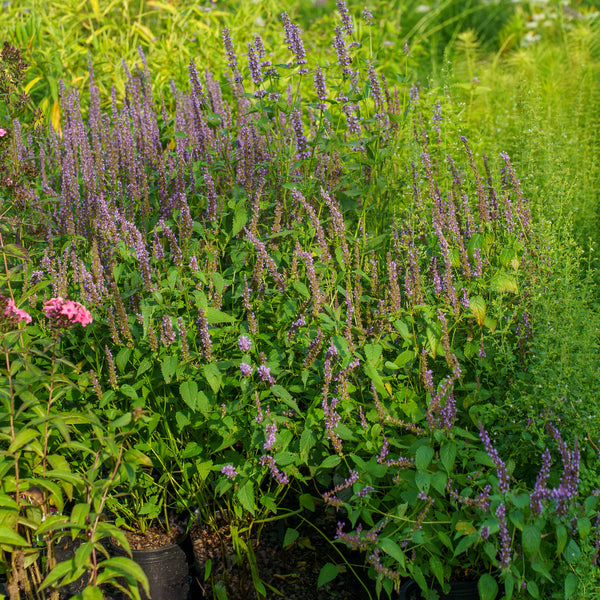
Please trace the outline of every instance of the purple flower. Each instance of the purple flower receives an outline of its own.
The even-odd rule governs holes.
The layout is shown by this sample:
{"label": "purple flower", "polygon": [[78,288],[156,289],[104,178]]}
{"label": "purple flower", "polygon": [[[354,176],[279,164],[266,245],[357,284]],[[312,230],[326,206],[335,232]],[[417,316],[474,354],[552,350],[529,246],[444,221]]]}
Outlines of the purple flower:
{"label": "purple flower", "polygon": [[244,335],[241,335],[238,339],[238,346],[241,352],[247,352],[251,349],[252,342],[250,338]]}
{"label": "purple flower", "polygon": [[250,74],[251,79],[256,86],[259,86],[262,82],[264,78],[256,51],[252,43],[248,43],[248,63]]}
{"label": "purple flower", "polygon": [[483,427],[482,423],[479,422],[480,437],[483,442],[487,452],[496,467],[499,479],[499,489],[504,493],[508,493],[509,489],[509,480],[505,465],[497,451],[492,445],[491,441],[487,432]]}
{"label": "purple flower", "polygon": [[285,485],[289,483],[289,480],[286,474],[280,471],[279,470],[275,462],[275,460],[272,456],[267,454],[261,458],[259,462],[263,466],[268,466],[270,471],[272,475],[280,485]]}
{"label": "purple flower", "polygon": [[266,433],[266,440],[263,446],[263,449],[269,452],[276,441],[276,437],[277,427],[276,423],[270,423],[272,424],[267,424],[265,429]]}
{"label": "purple flower", "polygon": [[362,16],[365,21],[370,25],[373,25],[373,15],[370,9],[368,8],[364,8],[362,12]]}
{"label": "purple flower", "polygon": [[321,101],[318,105],[321,110],[324,110],[326,107],[325,102],[327,99],[327,93],[325,77],[320,66],[317,66],[315,70],[314,79],[315,90],[317,95],[317,98]]}
{"label": "purple flower", "polygon": [[[291,23],[289,16],[287,12],[283,12],[281,15],[281,19],[283,24],[286,44],[288,48],[295,56],[296,60],[295,65],[304,65],[307,63],[305,50],[301,36],[301,31],[302,31],[298,25]],[[300,72],[303,73],[307,71],[303,68]]]}
{"label": "purple flower", "polygon": [[261,381],[265,382],[272,386],[275,384],[275,379],[271,375],[270,368],[264,365],[260,365],[257,370]]}
{"label": "purple flower", "polygon": [[336,5],[342,21],[342,25],[345,32],[348,37],[352,36],[354,29],[351,16],[347,7],[345,0],[336,0]]}
{"label": "purple flower", "polygon": [[546,448],[542,456],[542,465],[536,479],[534,490],[530,496],[530,506],[533,513],[537,515],[541,514],[543,509],[542,500],[549,496],[549,491],[546,487],[546,483],[550,473],[551,459],[549,450]]}
{"label": "purple flower", "polygon": [[509,566],[510,558],[511,542],[506,521],[506,510],[504,505],[500,504],[497,509],[495,514],[499,522],[501,546],[500,553],[500,568],[504,569]]}
{"label": "purple flower", "polygon": [[480,538],[485,541],[486,540],[488,539],[490,533],[489,528],[488,526],[482,526],[480,532]]}
{"label": "purple flower", "polygon": [[253,367],[245,362],[241,362],[239,367],[241,372],[242,376],[246,377],[250,377],[253,371]]}
{"label": "purple flower", "polygon": [[227,465],[226,465],[221,469],[221,473],[225,475],[226,477],[230,479],[234,479],[237,475],[237,471],[233,465],[229,464]]}

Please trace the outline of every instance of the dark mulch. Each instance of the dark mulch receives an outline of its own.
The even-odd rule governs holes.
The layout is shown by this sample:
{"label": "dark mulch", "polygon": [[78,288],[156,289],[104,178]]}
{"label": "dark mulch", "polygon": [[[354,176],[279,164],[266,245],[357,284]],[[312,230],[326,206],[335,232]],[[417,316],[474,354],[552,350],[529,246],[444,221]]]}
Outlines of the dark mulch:
{"label": "dark mulch", "polygon": [[[352,555],[342,546],[336,543],[335,548],[329,540],[333,540],[337,521],[335,513],[320,513],[316,512],[309,524],[296,517],[292,517],[266,524],[258,540],[254,539],[252,544],[260,577],[265,584],[268,600],[364,600],[369,598],[368,588],[374,598],[373,586],[363,566],[364,555]],[[256,595],[248,562],[237,562],[227,521],[221,520],[214,525],[194,526],[189,534],[194,548],[195,566],[194,585],[196,589],[194,599],[217,597],[217,588],[222,587],[226,591],[228,600],[256,600]],[[333,581],[319,588],[317,584],[321,567],[329,562],[338,566],[340,573]],[[299,535],[293,543],[283,547],[285,533],[288,528],[298,529]],[[209,558],[212,564],[210,576],[205,580],[205,567]],[[352,568],[345,564],[338,550],[345,556]]]}

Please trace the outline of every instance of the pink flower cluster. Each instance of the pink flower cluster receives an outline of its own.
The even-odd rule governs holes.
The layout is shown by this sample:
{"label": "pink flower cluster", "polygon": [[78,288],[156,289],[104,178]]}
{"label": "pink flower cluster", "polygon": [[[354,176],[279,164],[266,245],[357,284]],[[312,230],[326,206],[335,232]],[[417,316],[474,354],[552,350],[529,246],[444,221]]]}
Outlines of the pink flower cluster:
{"label": "pink flower cluster", "polygon": [[67,326],[80,322],[83,327],[89,324],[93,321],[91,313],[80,303],[70,300],[65,300],[60,297],[55,297],[46,302],[43,308],[46,316],[56,321],[59,326]]}
{"label": "pink flower cluster", "polygon": [[6,308],[4,312],[5,316],[16,318],[17,322],[24,320],[26,324],[32,322],[32,317],[25,311],[16,307],[14,300],[8,299],[6,304]]}

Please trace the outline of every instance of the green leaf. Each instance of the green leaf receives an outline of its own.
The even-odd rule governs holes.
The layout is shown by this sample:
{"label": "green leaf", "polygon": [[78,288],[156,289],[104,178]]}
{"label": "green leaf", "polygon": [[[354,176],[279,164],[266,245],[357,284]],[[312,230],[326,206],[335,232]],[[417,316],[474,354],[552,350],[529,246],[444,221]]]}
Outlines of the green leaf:
{"label": "green leaf", "polygon": [[233,219],[232,229],[231,233],[231,237],[235,237],[242,229],[247,222],[248,218],[247,210],[244,205],[245,204],[240,203],[236,207]]}
{"label": "green leaf", "polygon": [[470,547],[471,547],[477,538],[477,534],[470,534],[472,535],[467,535],[461,538],[454,551],[454,557],[458,556],[464,552]]}
{"label": "green leaf", "polygon": [[526,587],[529,594],[534,598],[539,598],[539,589],[535,581],[531,580],[527,582]]}
{"label": "green leaf", "polygon": [[332,563],[328,562],[321,569],[319,573],[317,584],[317,589],[328,583],[337,577],[340,571],[336,565]]}
{"label": "green leaf", "polygon": [[486,315],[486,302],[482,296],[476,296],[469,299],[469,308],[476,320],[479,326],[482,327],[484,323]]}
{"label": "green leaf", "polygon": [[170,383],[172,378],[176,371],[178,364],[178,358],[171,356],[165,356],[161,365],[161,370],[165,383]]}
{"label": "green leaf", "polygon": [[36,535],[41,535],[47,532],[60,528],[64,525],[69,522],[69,517],[65,515],[55,515],[46,518],[40,525],[36,530]]}
{"label": "green leaf", "polygon": [[417,450],[415,458],[415,465],[418,471],[425,471],[429,465],[434,455],[434,449],[429,446],[420,446]]}
{"label": "green leaf", "polygon": [[581,555],[581,551],[575,540],[571,539],[567,545],[565,552],[565,558],[569,564],[575,564]]}
{"label": "green leaf", "polygon": [[586,517],[582,517],[577,520],[577,528],[580,536],[583,541],[589,534],[591,530],[591,524],[590,520]]}
{"label": "green leaf", "polygon": [[340,456],[336,455],[330,455],[324,459],[319,468],[328,469],[334,468],[335,467],[339,464],[341,460]]}
{"label": "green leaf", "polygon": [[523,530],[522,534],[522,538],[523,548],[528,555],[532,555],[537,552],[540,546],[541,540],[541,533],[538,527],[534,525],[526,525]]}
{"label": "green leaf", "polygon": [[104,598],[103,594],[99,587],[95,586],[86,586],[82,592],[81,596],[81,600],[103,600]]}
{"label": "green leaf", "polygon": [[311,429],[307,427],[303,432],[301,436],[300,443],[300,451],[301,455],[306,455],[311,450],[314,445],[316,441],[316,437]]}
{"label": "green leaf", "polygon": [[533,570],[543,575],[549,581],[553,582],[553,579],[550,573],[550,568],[552,568],[550,564],[543,560],[543,559],[539,553],[531,563]]}
{"label": "green leaf", "polygon": [[431,555],[429,560],[429,564],[431,571],[437,580],[439,584],[443,587],[444,583],[444,572],[443,565],[440,559],[436,555]]}
{"label": "green leaf", "polygon": [[131,353],[131,349],[126,347],[120,349],[115,358],[115,362],[120,372],[125,372],[127,364],[129,360]]}
{"label": "green leaf", "polygon": [[556,529],[557,545],[557,550],[556,557],[560,556],[565,549],[568,537],[566,527],[563,525],[558,525]]}
{"label": "green leaf", "polygon": [[[73,525],[78,526],[83,528],[86,524],[88,515],[90,511],[90,505],[86,503],[78,503],[71,509],[70,522]],[[72,533],[75,534],[75,531]]]}
{"label": "green leaf", "polygon": [[74,557],[72,559],[58,563],[50,572],[38,588],[39,592],[50,586],[56,583],[60,580],[65,579],[76,569]]}
{"label": "green leaf", "polygon": [[13,441],[10,445],[8,449],[8,454],[13,454],[19,449],[41,435],[39,431],[31,429],[23,429],[18,432]]}
{"label": "green leaf", "polygon": [[479,579],[478,584],[478,589],[480,597],[480,600],[494,600],[498,593],[498,585],[495,579],[490,575],[486,573],[482,575]]}
{"label": "green leaf", "polygon": [[384,537],[386,538],[380,538],[378,545],[383,551],[394,559],[399,564],[402,569],[405,569],[405,556],[403,551],[399,545],[390,538]]}
{"label": "green leaf", "polygon": [[134,400],[138,400],[138,395],[136,391],[132,386],[128,384],[125,384],[120,386],[120,391],[126,396]]}
{"label": "green leaf", "polygon": [[180,386],[180,393],[182,398],[185,403],[191,410],[195,411],[197,408],[197,399],[198,387],[196,381],[184,381]]}
{"label": "green leaf", "polygon": [[253,515],[254,515],[256,506],[255,503],[254,487],[252,481],[246,481],[246,483],[236,490],[236,495],[245,509]]}
{"label": "green leaf", "polygon": [[222,378],[219,369],[215,363],[208,363],[203,366],[203,373],[208,383],[215,394],[217,394],[221,386]]}
{"label": "green leaf", "polygon": [[457,452],[457,445],[453,442],[448,442],[443,444],[440,451],[440,458],[443,465],[447,473],[449,474],[452,472]]}
{"label": "green leaf", "polygon": [[147,577],[139,564],[127,557],[117,556],[101,562],[99,566],[102,571],[96,580],[98,585],[106,581],[111,581],[117,575],[127,576],[134,579],[140,583],[147,595],[150,595],[149,585]]}
{"label": "green leaf", "polygon": [[512,573],[508,572],[504,580],[505,596],[507,600],[512,600],[515,584],[516,579]]}
{"label": "green leaf", "polygon": [[29,545],[28,541],[22,537],[13,530],[7,527],[0,527],[0,545],[4,545],[19,546],[28,547]]}
{"label": "green leaf", "polygon": [[490,279],[489,284],[490,289],[499,293],[518,293],[518,288],[516,280],[514,276],[502,270],[501,270]]}
{"label": "green leaf", "polygon": [[294,542],[299,536],[299,531],[293,528],[287,528],[284,538],[283,545],[284,548],[288,546]]}
{"label": "green leaf", "polygon": [[372,380],[375,386],[378,393],[385,396],[385,397],[389,397],[390,395],[384,384],[382,379],[374,365],[370,362],[367,362],[364,366],[364,371],[367,376]]}
{"label": "green leaf", "polygon": [[296,411],[296,413],[301,414],[301,412],[297,404],[289,392],[289,391],[284,388],[281,385],[277,384],[271,387],[271,391],[278,397],[282,399],[289,407]]}
{"label": "green leaf", "polygon": [[235,318],[233,316],[219,310],[213,307],[207,307],[205,313],[208,324],[212,324],[226,322],[234,322]]}
{"label": "green leaf", "polygon": [[365,344],[364,348],[366,359],[369,362],[375,366],[381,357],[382,353],[382,346],[379,344]]}
{"label": "green leaf", "polygon": [[565,600],[570,600],[574,595],[578,587],[578,577],[573,573],[568,573],[565,579],[564,588],[564,596]]}

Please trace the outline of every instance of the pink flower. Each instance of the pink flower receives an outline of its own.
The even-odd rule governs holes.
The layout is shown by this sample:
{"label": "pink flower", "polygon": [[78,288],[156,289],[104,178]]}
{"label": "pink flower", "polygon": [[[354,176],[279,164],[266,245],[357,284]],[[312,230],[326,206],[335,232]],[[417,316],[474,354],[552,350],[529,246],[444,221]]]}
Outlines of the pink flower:
{"label": "pink flower", "polygon": [[26,324],[32,322],[32,317],[25,311],[16,307],[15,303],[12,299],[8,299],[7,304],[4,315],[9,316],[14,316],[17,318],[17,322],[24,320]]}
{"label": "pink flower", "polygon": [[77,306],[76,308],[75,302],[68,300],[63,305],[59,312],[61,315],[65,315],[69,320],[74,320],[78,313]]}
{"label": "pink flower", "polygon": [[57,325],[65,327],[79,322],[83,327],[89,324],[93,321],[91,313],[80,303],[72,300],[65,300],[61,297],[55,297],[46,302],[43,309],[48,317],[56,322]]}
{"label": "pink flower", "polygon": [[8,133],[6,129],[0,127],[0,137],[3,137]]}

